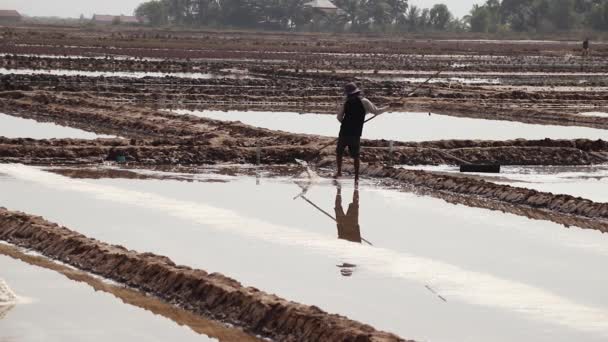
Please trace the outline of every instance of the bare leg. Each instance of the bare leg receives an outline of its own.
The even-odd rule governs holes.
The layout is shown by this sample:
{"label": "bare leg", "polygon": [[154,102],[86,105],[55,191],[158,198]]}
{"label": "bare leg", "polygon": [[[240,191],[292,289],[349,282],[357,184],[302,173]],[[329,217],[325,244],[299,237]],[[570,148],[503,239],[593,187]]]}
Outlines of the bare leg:
{"label": "bare leg", "polygon": [[358,183],[359,179],[360,159],[359,156],[358,158],[357,156],[355,159],[354,157],[354,161],[355,177],[355,183],[359,184]]}
{"label": "bare leg", "polygon": [[335,178],[341,177],[342,175],[342,169],[343,157],[343,153],[337,153],[336,157],[337,167],[337,171],[334,177]]}

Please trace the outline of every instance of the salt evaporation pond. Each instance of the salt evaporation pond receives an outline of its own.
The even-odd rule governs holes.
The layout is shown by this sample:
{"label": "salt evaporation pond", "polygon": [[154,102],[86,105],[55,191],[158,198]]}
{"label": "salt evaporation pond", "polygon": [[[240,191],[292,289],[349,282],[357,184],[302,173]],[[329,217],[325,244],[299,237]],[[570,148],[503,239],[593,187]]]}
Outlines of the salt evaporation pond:
{"label": "salt evaporation pond", "polygon": [[[571,139],[576,138],[605,139],[607,135],[606,130],[572,126],[537,125],[506,121],[465,118],[425,113],[387,113],[370,122],[364,127],[363,138],[372,139],[381,139],[401,141],[424,141],[458,139],[504,140],[523,138],[528,139]],[[193,111],[180,109],[172,112],[228,121],[240,121],[246,124],[254,126],[297,133],[331,136],[337,136],[339,129],[339,123],[334,115],[287,113],[283,112]]]}
{"label": "salt evaporation pond", "polygon": [[[461,173],[465,175],[480,177],[498,184],[507,184],[513,186],[527,188],[545,192],[551,192],[557,194],[566,194],[578,197],[582,197],[597,202],[608,202],[608,165],[596,165],[592,166],[501,166],[501,174],[473,173]],[[439,172],[459,173],[459,168],[454,166],[400,166],[403,168]]]}
{"label": "salt evaporation pond", "polygon": [[[608,337],[608,297],[604,289],[608,279],[605,266],[608,261],[608,238],[596,231],[564,228],[556,224],[482,209],[451,205],[437,199],[379,188],[363,181],[359,194],[359,210],[347,209],[355,199],[351,181],[342,181],[342,208],[352,224],[337,227],[336,223],[301,199],[292,198],[302,190],[289,178],[262,178],[257,186],[255,177],[182,175],[195,181],[112,179],[72,179],[32,167],[0,164],[0,205],[44,217],[94,238],[140,251],[152,252],[168,256],[178,263],[228,275],[244,283],[292,300],[320,307],[398,334],[404,337],[422,341],[605,341]],[[335,214],[337,187],[329,181],[321,180],[311,187],[306,197],[331,214]]]}
{"label": "salt evaporation pond", "polygon": [[30,119],[26,119],[12,116],[0,113],[0,136],[10,138],[26,138],[41,139],[64,138],[85,139],[110,138],[113,136],[101,135],[74,128],[62,126],[52,123],[40,122]]}
{"label": "salt evaporation pond", "polygon": [[7,75],[11,74],[20,75],[43,75],[66,76],[100,77],[114,77],[137,78],[153,77],[160,78],[169,77],[195,79],[230,78],[247,78],[248,76],[229,74],[224,75],[195,72],[142,72],[98,71],[70,70],[54,69],[55,70],[31,69],[10,69],[0,68],[0,75]]}
{"label": "salt evaporation pond", "polygon": [[92,342],[101,342],[116,341],[121,342],[144,341],[210,341],[215,340],[194,332],[190,328],[179,325],[163,317],[143,309],[125,304],[119,299],[105,292],[96,291],[84,283],[75,282],[56,272],[24,263],[0,254],[0,265],[1,275],[18,295],[28,298],[10,307],[0,308],[0,341],[34,342],[38,341],[53,342],[85,341]]}
{"label": "salt evaporation pond", "polygon": [[604,112],[582,112],[584,113],[579,113],[579,115],[583,116],[600,117],[604,118],[608,118],[608,113]]}

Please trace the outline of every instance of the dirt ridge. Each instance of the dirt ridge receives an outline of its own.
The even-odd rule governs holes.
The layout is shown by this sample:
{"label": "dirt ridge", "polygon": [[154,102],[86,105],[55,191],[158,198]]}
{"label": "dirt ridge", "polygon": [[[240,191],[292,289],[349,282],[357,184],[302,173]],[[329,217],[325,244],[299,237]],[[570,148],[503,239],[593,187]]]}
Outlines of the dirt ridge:
{"label": "dirt ridge", "polygon": [[174,264],[169,258],[148,253],[139,253],[120,246],[114,246],[90,238],[35,216],[0,208],[0,239],[16,245],[37,251],[48,257],[154,295],[168,302],[182,307],[190,311],[241,327],[248,332],[283,341],[351,341],[355,342],[376,341],[406,341],[396,335],[376,330],[372,327],[338,315],[329,314],[316,307],[295,303],[250,287],[244,287],[237,281],[217,273],[208,273],[204,271]]}
{"label": "dirt ridge", "polygon": [[494,183],[479,179],[455,176],[422,171],[400,169],[379,165],[362,165],[361,173],[367,176],[387,179],[391,179],[390,185],[401,187],[405,186],[418,193],[443,199],[452,203],[507,212],[533,219],[548,220],[568,227],[573,226],[600,231],[604,233],[608,233],[608,203],[599,203],[584,198],[561,194],[556,194],[529,189]]}

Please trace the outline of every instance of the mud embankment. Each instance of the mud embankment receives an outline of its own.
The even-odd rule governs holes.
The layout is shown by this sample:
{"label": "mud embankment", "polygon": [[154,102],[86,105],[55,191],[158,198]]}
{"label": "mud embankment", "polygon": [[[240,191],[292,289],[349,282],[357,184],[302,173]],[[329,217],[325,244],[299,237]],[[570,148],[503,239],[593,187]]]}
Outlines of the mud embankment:
{"label": "mud embankment", "polygon": [[474,178],[454,176],[420,171],[399,169],[377,165],[362,165],[361,173],[366,176],[384,179],[386,184],[398,187],[404,187],[412,191],[446,200],[451,203],[501,211],[538,220],[548,220],[568,227],[575,226],[582,228],[597,230],[603,233],[608,232],[608,203],[598,203],[587,199],[567,195],[555,194],[528,189],[497,184]]}
{"label": "mud embankment", "polygon": [[[193,80],[174,78],[157,78],[143,79],[104,77],[72,77],[48,75],[0,75],[0,95],[3,99],[0,110],[15,111],[20,108],[25,112],[38,110],[44,107],[49,112],[57,105],[64,106],[63,110],[81,110],[85,107],[97,108],[101,102],[120,111],[136,111],[142,108],[184,108],[202,110],[241,110],[334,113],[337,105],[342,101],[341,88],[348,78],[320,77],[305,79],[292,78],[234,79]],[[402,102],[402,107],[394,110],[413,112],[430,112],[454,116],[513,121],[535,124],[545,124],[569,126],[580,126],[608,129],[608,121],[600,117],[577,115],[583,111],[608,111],[608,101],[602,92],[579,87],[568,92],[511,90],[493,90],[481,87],[463,86],[451,86],[447,84],[434,84],[418,90],[412,97],[402,98],[416,85],[402,82],[362,81],[368,97],[378,105]]]}
{"label": "mud embankment", "polygon": [[[233,68],[245,70],[258,67],[287,68],[305,72],[315,71],[328,72],[355,70],[381,70],[394,76],[417,77],[419,71],[449,70],[466,73],[487,73],[498,72],[508,74],[525,76],[525,73],[563,73],[576,72],[597,73],[608,72],[608,67],[601,58],[591,57],[584,60],[577,56],[558,57],[546,56],[488,56],[444,55],[431,56],[407,54],[365,54],[270,51],[243,50],[223,51],[204,49],[194,50],[198,57],[194,59],[186,58],[173,58],[167,59],[159,58],[114,56],[115,52],[88,50],[83,51],[71,50],[78,54],[61,56],[0,54],[0,67],[10,69],[24,69],[47,70],[57,69],[91,71],[129,71],[152,72],[193,72],[216,71]],[[32,51],[32,48],[12,47],[17,51]],[[45,51],[40,47],[36,47],[35,51]],[[126,50],[132,54],[137,50]],[[411,74],[403,73],[412,70]],[[49,47],[48,51],[54,50]]]}
{"label": "mud embankment", "polygon": [[260,342],[263,340],[247,334],[238,328],[227,327],[220,322],[206,319],[191,312],[165,302],[155,297],[149,296],[138,291],[124,286],[108,282],[88,273],[37,255],[33,255],[24,251],[20,248],[6,244],[0,244],[0,255],[4,255],[31,265],[54,271],[73,281],[86,284],[96,291],[101,291],[112,295],[126,304],[138,307],[171,320],[181,326],[185,326],[198,333],[223,341],[237,341]]}
{"label": "mud embankment", "polygon": [[0,239],[16,245],[37,251],[46,256],[150,294],[195,313],[243,328],[247,332],[278,340],[291,341],[405,341],[397,336],[376,330],[372,327],[341,316],[329,314],[316,307],[291,302],[251,287],[245,287],[236,281],[216,273],[210,274],[204,271],[176,265],[168,258],[148,253],[139,253],[120,246],[113,246],[86,237],[68,229],[49,222],[41,218],[0,208]]}
{"label": "mud embankment", "polygon": [[[0,162],[36,165],[49,165],[66,164],[73,165],[98,164],[107,161],[114,162],[123,160],[131,165],[150,166],[177,165],[200,165],[224,163],[249,164],[257,164],[258,150],[254,143],[248,146],[230,145],[223,146],[204,144],[198,145],[195,140],[127,140],[109,139],[87,140],[58,139],[44,140],[0,138]],[[579,141],[580,147],[573,141],[564,140],[544,141],[536,145],[533,141],[526,145],[518,140],[513,145],[491,146],[491,142],[464,142],[460,141],[438,142],[434,148],[433,143],[402,147],[395,147],[391,152],[387,142],[377,141],[363,141],[362,162],[374,163],[412,165],[459,165],[466,161],[470,163],[512,165],[588,165],[601,164],[608,161],[608,148],[603,141],[597,142],[585,140]],[[276,165],[293,164],[295,159],[310,160],[334,156],[333,144],[318,155],[319,144],[331,141],[326,138],[320,139],[304,145],[259,145],[259,162],[264,165]],[[596,148],[583,147],[585,143]],[[555,146],[550,146],[550,142],[555,142]],[[457,147],[463,145],[470,147]]]}

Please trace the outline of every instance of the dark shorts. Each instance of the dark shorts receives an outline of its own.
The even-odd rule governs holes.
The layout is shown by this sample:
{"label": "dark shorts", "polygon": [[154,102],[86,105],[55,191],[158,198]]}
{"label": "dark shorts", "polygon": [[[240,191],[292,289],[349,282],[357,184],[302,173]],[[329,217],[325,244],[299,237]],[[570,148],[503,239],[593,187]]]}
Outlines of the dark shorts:
{"label": "dark shorts", "polygon": [[337,143],[336,153],[339,155],[343,155],[346,147],[348,147],[349,151],[349,155],[353,158],[358,158],[360,154],[360,136],[340,136]]}

